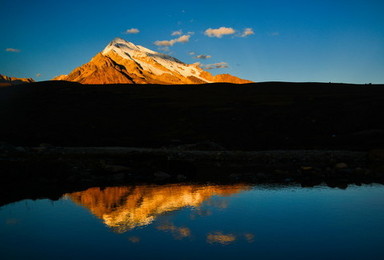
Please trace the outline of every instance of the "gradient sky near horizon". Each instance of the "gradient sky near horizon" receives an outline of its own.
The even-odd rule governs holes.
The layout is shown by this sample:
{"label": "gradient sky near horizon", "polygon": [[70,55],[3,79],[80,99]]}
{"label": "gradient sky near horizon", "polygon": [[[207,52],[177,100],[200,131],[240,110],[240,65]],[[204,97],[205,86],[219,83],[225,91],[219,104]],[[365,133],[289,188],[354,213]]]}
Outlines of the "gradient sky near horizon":
{"label": "gradient sky near horizon", "polygon": [[51,79],[58,75],[67,74],[75,68],[87,62],[117,36],[136,44],[171,55],[186,63],[200,62],[208,67],[213,74],[229,73],[236,76],[258,82],[263,81],[302,81],[364,83],[384,83],[384,0],[227,0],[214,1],[206,0],[182,1],[171,0],[167,1],[132,1],[30,0],[0,0],[1,13],[0,20],[1,37],[0,44],[0,74],[17,77],[31,77],[38,81]]}

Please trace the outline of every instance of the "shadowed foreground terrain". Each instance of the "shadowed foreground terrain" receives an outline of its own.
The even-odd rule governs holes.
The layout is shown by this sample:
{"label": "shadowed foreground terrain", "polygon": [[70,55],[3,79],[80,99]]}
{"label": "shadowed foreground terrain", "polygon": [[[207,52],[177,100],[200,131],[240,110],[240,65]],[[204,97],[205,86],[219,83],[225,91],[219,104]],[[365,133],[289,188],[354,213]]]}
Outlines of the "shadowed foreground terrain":
{"label": "shadowed foreground terrain", "polygon": [[179,182],[198,183],[298,183],[304,186],[312,186],[324,183],[330,186],[343,188],[352,183],[384,183],[384,89],[384,85],[361,85],[302,83],[258,83],[242,85],[221,84],[176,86],[146,85],[82,85],[78,83],[51,81],[0,88],[0,169],[2,184],[0,188],[0,205],[26,198],[58,197],[65,193],[97,186],[150,183],[175,183]]}
{"label": "shadowed foreground terrain", "polygon": [[62,82],[42,82],[17,86],[0,88],[0,141],[17,145],[37,146],[43,143],[55,146],[114,146],[137,147],[159,147],[201,143],[214,143],[213,151],[220,147],[227,150],[313,149],[335,149],[364,150],[384,147],[384,86],[323,84],[309,83],[264,83],[240,85],[221,84],[190,86],[130,85],[107,85],[101,86]]}

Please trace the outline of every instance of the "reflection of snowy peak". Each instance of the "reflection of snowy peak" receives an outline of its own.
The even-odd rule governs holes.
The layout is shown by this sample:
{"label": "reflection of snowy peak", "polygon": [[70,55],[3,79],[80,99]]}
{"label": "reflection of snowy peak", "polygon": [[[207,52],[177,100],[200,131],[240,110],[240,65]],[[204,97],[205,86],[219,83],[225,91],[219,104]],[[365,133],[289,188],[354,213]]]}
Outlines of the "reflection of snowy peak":
{"label": "reflection of snowy peak", "polygon": [[120,38],[116,38],[106,46],[104,50],[98,54],[89,62],[75,69],[68,75],[63,75],[54,79],[63,80],[74,81],[87,84],[112,84],[116,83],[143,84],[194,84],[216,82],[243,83],[249,83],[250,81],[243,80],[227,74],[213,76],[194,64],[188,65],[171,56],[150,50],[142,46],[128,42]]}
{"label": "reflection of snowy peak", "polygon": [[174,184],[170,185],[144,185],[121,187],[108,187],[104,189],[97,188],[93,188],[83,191],[66,194],[72,201],[89,209],[93,214],[102,219],[107,226],[120,233],[128,231],[136,227],[144,226],[150,224],[160,215],[187,207],[198,207],[215,195],[226,196],[241,192],[250,188],[246,185],[241,184],[227,185],[187,185]]}

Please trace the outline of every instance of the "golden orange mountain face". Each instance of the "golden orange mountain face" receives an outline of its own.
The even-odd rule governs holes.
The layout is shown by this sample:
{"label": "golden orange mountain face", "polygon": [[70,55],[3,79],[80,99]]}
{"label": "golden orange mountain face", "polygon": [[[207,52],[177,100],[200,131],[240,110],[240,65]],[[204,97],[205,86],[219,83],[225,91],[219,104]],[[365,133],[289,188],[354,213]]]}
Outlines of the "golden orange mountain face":
{"label": "golden orange mountain face", "polygon": [[73,70],[70,74],[58,76],[53,80],[62,80],[78,82],[85,84],[163,84],[171,85],[178,84],[197,84],[221,82],[241,84],[246,83],[251,83],[251,81],[241,79],[228,74],[223,74],[214,76],[208,72],[203,70],[197,64],[186,64],[168,55],[156,52],[141,46],[131,43],[117,37],[101,52],[91,59],[91,61]]}
{"label": "golden orange mountain face", "polygon": [[22,78],[10,77],[3,75],[0,74],[0,86],[6,86],[22,84],[27,83],[36,82],[31,78]]}
{"label": "golden orange mountain face", "polygon": [[[66,194],[65,196],[69,198],[76,203],[90,210],[92,214],[103,220],[104,223],[118,233],[122,233],[130,230],[136,227],[144,226],[150,224],[160,215],[186,207],[198,207],[215,195],[228,196],[249,189],[249,186],[244,184],[228,185],[187,185],[174,184],[170,185],[150,185],[138,186],[99,188],[91,188],[84,191]],[[176,229],[168,228],[182,235],[188,231]]]}

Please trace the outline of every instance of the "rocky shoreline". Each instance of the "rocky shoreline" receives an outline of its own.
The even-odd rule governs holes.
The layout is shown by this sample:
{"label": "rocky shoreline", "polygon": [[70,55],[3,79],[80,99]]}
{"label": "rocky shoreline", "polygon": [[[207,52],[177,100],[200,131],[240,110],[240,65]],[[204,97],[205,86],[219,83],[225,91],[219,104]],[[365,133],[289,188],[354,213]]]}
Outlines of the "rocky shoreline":
{"label": "rocky shoreline", "polygon": [[96,186],[102,187],[128,185],[178,183],[231,183],[299,185],[309,187],[324,184],[332,187],[345,188],[350,184],[384,183],[384,150],[356,151],[308,150],[262,151],[219,151],[187,150],[194,146],[153,149],[147,148],[119,147],[55,147],[43,144],[38,147],[27,147],[2,144],[0,148],[0,161],[2,204],[27,198],[59,198],[62,194]]}
{"label": "rocky shoreline", "polygon": [[263,181],[270,181],[285,182],[289,179],[299,182],[304,182],[308,179],[315,179],[319,181],[326,181],[331,178],[342,178],[347,183],[383,181],[383,176],[381,172],[384,154],[383,150],[359,151],[303,150],[267,151],[219,151],[185,150],[179,147],[154,149],[148,148],[118,147],[54,147],[42,145],[38,147],[4,146],[0,150],[0,157],[3,180],[16,180],[27,179],[51,181],[69,182],[74,181],[96,181],[98,176],[103,180],[111,179],[136,181],[169,180],[186,181],[212,180],[218,178],[222,180],[243,180],[256,182]]}

